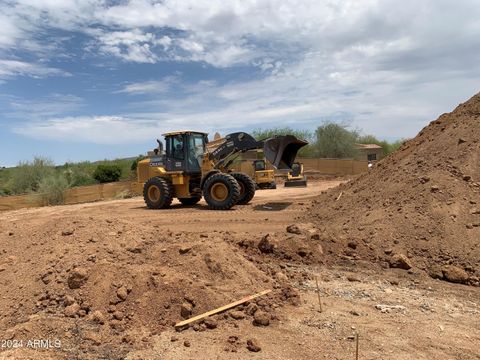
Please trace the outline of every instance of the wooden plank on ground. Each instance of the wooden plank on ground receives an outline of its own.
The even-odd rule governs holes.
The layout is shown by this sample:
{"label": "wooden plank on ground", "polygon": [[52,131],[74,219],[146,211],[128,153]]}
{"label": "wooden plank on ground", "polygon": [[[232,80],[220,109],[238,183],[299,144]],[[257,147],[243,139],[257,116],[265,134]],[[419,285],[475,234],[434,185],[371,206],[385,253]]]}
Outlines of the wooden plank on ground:
{"label": "wooden plank on ground", "polygon": [[237,306],[241,304],[267,294],[271,292],[271,290],[266,290],[246,297],[242,299],[212,310],[191,318],[180,322],[174,325],[176,327],[182,327],[191,323],[202,319]]}

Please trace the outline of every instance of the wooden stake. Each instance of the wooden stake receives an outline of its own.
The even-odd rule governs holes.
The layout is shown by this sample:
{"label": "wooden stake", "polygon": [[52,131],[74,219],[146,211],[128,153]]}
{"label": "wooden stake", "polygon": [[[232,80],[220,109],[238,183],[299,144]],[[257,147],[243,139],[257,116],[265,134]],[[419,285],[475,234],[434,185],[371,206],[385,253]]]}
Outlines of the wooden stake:
{"label": "wooden stake", "polygon": [[356,360],[358,360],[359,352],[358,354],[359,350],[359,335],[357,331],[356,336]]}
{"label": "wooden stake", "polygon": [[184,326],[207,317],[229,309],[256,298],[262,296],[271,292],[273,290],[265,290],[253,295],[248,296],[242,299],[212,310],[191,318],[180,322],[174,325],[176,328]]}
{"label": "wooden stake", "polygon": [[321,300],[320,291],[318,281],[318,277],[316,276],[315,278],[316,282],[317,292],[318,300],[319,304],[320,312],[323,312]]}
{"label": "wooden stake", "polygon": [[343,193],[343,191],[341,191],[339,195],[336,199],[337,202],[341,197]]}

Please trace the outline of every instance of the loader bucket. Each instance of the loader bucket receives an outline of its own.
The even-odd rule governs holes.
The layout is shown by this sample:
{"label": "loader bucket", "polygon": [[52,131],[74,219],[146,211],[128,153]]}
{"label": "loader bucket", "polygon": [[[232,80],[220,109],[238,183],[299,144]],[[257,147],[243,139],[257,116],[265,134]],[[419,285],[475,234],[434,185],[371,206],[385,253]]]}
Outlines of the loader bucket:
{"label": "loader bucket", "polygon": [[283,136],[278,136],[264,140],[264,153],[266,158],[275,168],[280,169],[291,169],[296,157],[298,150],[309,143],[304,140],[299,139],[292,135],[281,135]]}

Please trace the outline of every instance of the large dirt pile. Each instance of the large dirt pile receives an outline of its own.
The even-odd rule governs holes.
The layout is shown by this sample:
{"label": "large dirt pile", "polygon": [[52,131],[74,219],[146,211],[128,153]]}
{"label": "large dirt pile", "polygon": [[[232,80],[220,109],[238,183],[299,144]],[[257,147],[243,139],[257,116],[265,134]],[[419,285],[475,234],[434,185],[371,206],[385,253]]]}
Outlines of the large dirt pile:
{"label": "large dirt pile", "polygon": [[278,307],[298,304],[298,294],[288,285],[286,276],[279,273],[279,268],[262,261],[265,255],[273,261],[277,255],[299,262],[314,258],[308,248],[294,249],[289,256],[287,247],[283,252],[273,243],[275,239],[266,240],[258,247],[259,239],[251,243],[235,237],[227,231],[210,230],[200,234],[175,231],[151,221],[142,222],[117,219],[111,214],[92,217],[87,208],[73,213],[45,215],[31,222],[23,216],[0,223],[0,309],[0,334],[2,339],[38,339],[61,340],[61,350],[67,358],[120,358],[133,349],[147,347],[153,336],[173,327],[176,322],[226,304],[265,289],[273,289],[272,293],[244,306],[236,307],[234,315],[221,314],[194,325],[194,330],[199,331],[215,327],[220,320],[234,322],[239,318],[256,319],[261,313],[265,321],[275,322]]}
{"label": "large dirt pile", "polygon": [[352,181],[322,195],[314,201],[305,219],[315,222],[321,230],[322,245],[326,251],[346,259],[365,259],[379,262],[385,266],[426,270],[432,277],[445,279],[454,282],[478,284],[480,248],[480,93],[451,112],[441,116],[426,127],[413,139],[405,143],[400,150],[376,164],[369,172]]}

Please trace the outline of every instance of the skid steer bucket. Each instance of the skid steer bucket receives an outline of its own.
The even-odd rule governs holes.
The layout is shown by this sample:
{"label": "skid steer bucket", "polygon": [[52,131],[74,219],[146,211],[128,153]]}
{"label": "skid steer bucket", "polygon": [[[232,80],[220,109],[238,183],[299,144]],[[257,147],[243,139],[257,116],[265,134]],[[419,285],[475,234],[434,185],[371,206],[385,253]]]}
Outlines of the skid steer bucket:
{"label": "skid steer bucket", "polygon": [[264,153],[266,158],[275,168],[280,169],[291,169],[298,151],[298,150],[309,143],[304,140],[299,139],[292,135],[284,135],[278,136],[264,140]]}

